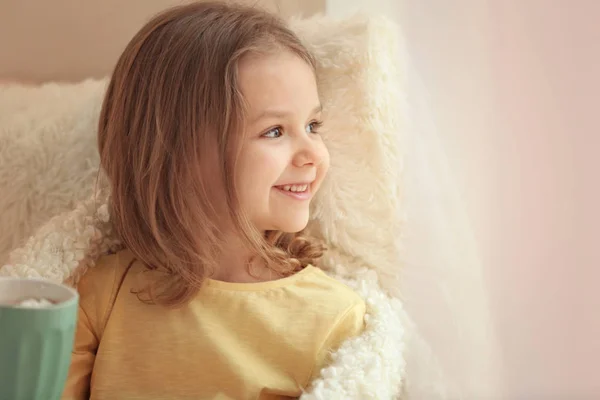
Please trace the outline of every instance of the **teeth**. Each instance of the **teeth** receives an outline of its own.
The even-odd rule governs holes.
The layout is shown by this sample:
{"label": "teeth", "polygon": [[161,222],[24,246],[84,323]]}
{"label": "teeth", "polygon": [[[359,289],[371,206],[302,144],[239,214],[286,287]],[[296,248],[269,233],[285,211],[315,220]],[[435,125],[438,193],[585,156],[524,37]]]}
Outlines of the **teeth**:
{"label": "teeth", "polygon": [[296,192],[302,192],[306,191],[307,187],[307,185],[293,185],[291,189],[291,191]]}
{"label": "teeth", "polygon": [[297,192],[303,192],[307,190],[308,186],[309,185],[306,184],[302,185],[286,185],[281,188],[286,191]]}

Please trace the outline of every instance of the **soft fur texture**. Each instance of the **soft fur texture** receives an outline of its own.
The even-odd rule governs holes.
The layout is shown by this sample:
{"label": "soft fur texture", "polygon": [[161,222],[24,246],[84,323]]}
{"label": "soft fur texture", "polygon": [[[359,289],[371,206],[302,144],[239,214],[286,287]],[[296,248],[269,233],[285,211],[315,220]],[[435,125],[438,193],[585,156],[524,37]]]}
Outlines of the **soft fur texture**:
{"label": "soft fur texture", "polygon": [[[351,286],[367,301],[366,331],[360,336],[347,341],[333,356],[334,363],[324,370],[304,399],[388,399],[400,396],[404,374],[405,320],[400,301],[396,298],[400,265],[402,215],[400,163],[405,112],[402,90],[403,59],[395,27],[385,20],[358,17],[337,22],[325,17],[317,17],[309,20],[293,21],[293,27],[318,60],[318,76],[326,123],[323,134],[332,158],[330,174],[314,202],[309,231],[325,240],[330,249],[320,266]],[[113,236],[106,204],[107,194],[95,185],[98,163],[95,132],[97,115],[106,81],[89,81],[78,85],[47,85],[40,88],[4,87],[1,92],[0,185],[4,194],[0,199],[0,224],[8,235],[0,237],[0,265],[3,251],[13,247],[51,216],[63,212],[43,225],[24,246],[11,252],[10,264],[0,268],[0,275],[40,277],[75,283],[80,274],[93,265],[99,255],[120,248],[120,242]],[[82,203],[72,212],[73,202],[86,198],[95,190],[98,194]]]}
{"label": "soft fur texture", "polygon": [[101,98],[105,86],[103,82],[90,81],[77,84],[47,84],[40,87],[11,84],[0,87],[0,266],[7,261],[9,251],[19,245],[39,227],[53,216],[74,208],[76,202],[86,199],[92,194],[99,164],[95,133]]}

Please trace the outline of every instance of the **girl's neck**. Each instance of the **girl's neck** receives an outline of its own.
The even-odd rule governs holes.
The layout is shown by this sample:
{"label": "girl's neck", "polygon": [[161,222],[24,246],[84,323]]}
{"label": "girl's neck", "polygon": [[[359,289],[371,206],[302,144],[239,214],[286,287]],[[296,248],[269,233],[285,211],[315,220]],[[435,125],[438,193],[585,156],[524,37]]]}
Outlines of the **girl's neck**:
{"label": "girl's neck", "polygon": [[223,249],[218,268],[210,278],[216,280],[228,282],[247,283],[268,281],[282,278],[270,269],[257,257],[252,257],[253,253],[243,246],[241,242],[237,237],[226,240],[227,246]]}

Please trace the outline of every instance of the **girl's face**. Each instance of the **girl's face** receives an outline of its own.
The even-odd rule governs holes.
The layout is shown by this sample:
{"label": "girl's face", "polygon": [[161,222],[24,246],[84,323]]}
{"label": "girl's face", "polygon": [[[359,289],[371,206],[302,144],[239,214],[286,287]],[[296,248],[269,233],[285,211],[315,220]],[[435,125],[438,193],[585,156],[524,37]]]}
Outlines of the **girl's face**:
{"label": "girl's face", "polygon": [[306,227],[309,217],[309,204],[322,183],[329,166],[329,154],[319,133],[321,117],[321,106],[313,70],[305,61],[288,51],[282,51],[277,54],[245,57],[239,65],[239,86],[248,106],[245,137],[239,161],[236,182],[242,208],[248,213],[251,222],[260,230],[277,230],[285,232],[298,232]]}

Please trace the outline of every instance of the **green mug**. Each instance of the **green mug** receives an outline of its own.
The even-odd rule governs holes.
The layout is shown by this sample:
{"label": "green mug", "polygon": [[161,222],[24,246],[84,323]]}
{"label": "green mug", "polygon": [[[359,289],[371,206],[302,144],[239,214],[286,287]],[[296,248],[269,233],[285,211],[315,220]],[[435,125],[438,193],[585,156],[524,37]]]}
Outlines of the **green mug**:
{"label": "green mug", "polygon": [[41,279],[11,278],[0,277],[0,400],[51,400],[60,399],[64,388],[68,373],[74,341],[78,309],[79,296],[75,290],[67,286]]}

